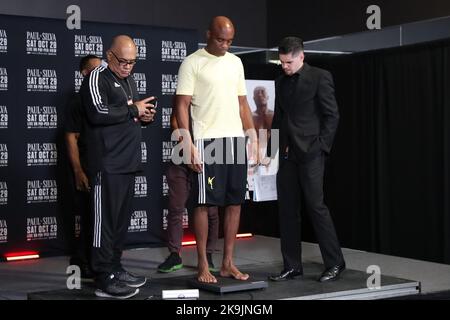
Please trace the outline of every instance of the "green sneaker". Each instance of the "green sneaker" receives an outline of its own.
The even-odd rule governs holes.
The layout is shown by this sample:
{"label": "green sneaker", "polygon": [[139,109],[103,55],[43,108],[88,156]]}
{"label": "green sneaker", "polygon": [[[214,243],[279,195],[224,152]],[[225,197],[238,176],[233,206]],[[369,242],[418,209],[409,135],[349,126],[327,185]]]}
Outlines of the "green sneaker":
{"label": "green sneaker", "polygon": [[158,266],[158,272],[165,273],[170,273],[178,270],[182,268],[183,266],[181,257],[178,254],[173,252],[167,258],[163,263]]}
{"label": "green sneaker", "polygon": [[211,253],[207,253],[207,258],[209,270],[211,272],[219,272],[220,270],[220,269],[215,267],[213,262],[212,255]]}

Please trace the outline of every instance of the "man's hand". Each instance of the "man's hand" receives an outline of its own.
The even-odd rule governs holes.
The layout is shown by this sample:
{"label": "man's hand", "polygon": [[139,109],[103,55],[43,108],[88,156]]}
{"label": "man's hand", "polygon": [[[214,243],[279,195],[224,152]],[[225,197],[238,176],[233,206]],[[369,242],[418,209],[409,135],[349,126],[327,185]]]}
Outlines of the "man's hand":
{"label": "man's hand", "polygon": [[271,164],[272,159],[271,158],[266,156],[267,157],[262,158],[260,162],[260,165],[267,167]]}
{"label": "man's hand", "polygon": [[250,141],[249,146],[249,153],[248,162],[250,166],[250,167],[254,167],[258,165],[260,161],[259,150],[259,145],[257,140],[252,140],[254,141]]}
{"label": "man's hand", "polygon": [[203,171],[203,164],[201,160],[200,159],[199,153],[195,145],[191,144],[190,149],[191,156],[190,159],[190,164],[188,164],[188,167],[195,172],[200,173]]}
{"label": "man's hand", "polygon": [[[155,97],[151,96],[153,97],[146,98],[142,100],[134,102],[134,103],[138,109],[139,115],[139,119],[140,119],[145,122],[149,122],[153,120],[153,117],[156,112],[154,109],[155,106],[149,102],[155,99]],[[143,120],[144,116],[146,118],[144,119],[149,119],[151,120]]]}
{"label": "man's hand", "polygon": [[152,108],[151,109],[147,109],[143,116],[142,116],[138,119],[143,122],[150,122],[154,121],[154,117],[156,113],[156,109]]}
{"label": "man's hand", "polygon": [[84,192],[89,192],[90,190],[89,182],[87,177],[83,170],[78,170],[74,172],[75,178],[76,190]]}

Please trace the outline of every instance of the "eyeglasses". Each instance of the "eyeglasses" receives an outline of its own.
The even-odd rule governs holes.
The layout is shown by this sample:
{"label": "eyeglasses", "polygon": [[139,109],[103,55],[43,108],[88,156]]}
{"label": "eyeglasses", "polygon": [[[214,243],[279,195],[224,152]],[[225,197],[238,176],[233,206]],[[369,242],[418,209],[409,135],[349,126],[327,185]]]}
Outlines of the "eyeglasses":
{"label": "eyeglasses", "polygon": [[110,50],[110,51],[116,59],[121,67],[124,67],[128,65],[133,66],[136,64],[136,60],[129,60],[129,61],[124,59],[118,58],[114,52]]}

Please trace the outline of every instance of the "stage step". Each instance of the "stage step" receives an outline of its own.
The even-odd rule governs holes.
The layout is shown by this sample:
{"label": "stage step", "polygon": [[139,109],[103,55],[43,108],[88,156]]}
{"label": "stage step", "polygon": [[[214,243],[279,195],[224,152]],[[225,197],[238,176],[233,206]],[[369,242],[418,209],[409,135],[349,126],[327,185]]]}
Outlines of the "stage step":
{"label": "stage step", "polygon": [[[323,266],[315,263],[304,263],[304,277],[282,282],[272,282],[267,280],[269,274],[281,272],[282,265],[278,263],[264,264],[240,266],[240,270],[250,274],[252,282],[266,280],[268,286],[264,289],[219,294],[201,290],[199,300],[323,300],[363,300],[382,299],[419,294],[421,285],[416,281],[382,276],[379,289],[369,289],[366,284],[370,275],[361,271],[345,270],[340,279],[329,283],[320,283],[316,280],[323,270]],[[177,277],[176,273],[166,278],[151,279],[144,287],[140,288],[140,293],[132,299],[139,300],[162,300],[162,290],[175,290],[192,289],[191,281],[195,278],[195,274]],[[104,300],[95,296],[93,283],[84,283],[82,290],[58,290],[28,294],[28,299],[37,300]]]}

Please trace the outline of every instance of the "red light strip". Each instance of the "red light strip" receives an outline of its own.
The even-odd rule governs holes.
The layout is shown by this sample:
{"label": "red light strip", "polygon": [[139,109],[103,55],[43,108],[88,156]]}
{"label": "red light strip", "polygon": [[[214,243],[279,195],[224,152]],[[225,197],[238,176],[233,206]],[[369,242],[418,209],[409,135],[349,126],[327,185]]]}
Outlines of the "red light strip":
{"label": "red light strip", "polygon": [[196,241],[195,240],[193,241],[186,241],[182,242],[182,246],[187,246],[196,245]]}
{"label": "red light strip", "polygon": [[[236,237],[238,239],[249,238],[253,237],[253,234],[251,233],[246,233],[242,234],[237,234]],[[188,241],[184,241],[182,242],[182,246],[189,246],[196,245],[196,241],[194,240],[190,240]]]}
{"label": "red light strip", "polygon": [[38,252],[20,252],[18,253],[10,253],[5,255],[6,260],[9,262],[13,261],[28,260],[41,258],[40,257]]}
{"label": "red light strip", "polygon": [[246,238],[250,238],[254,236],[253,235],[252,233],[245,233],[243,234],[239,234],[235,237],[238,239]]}

